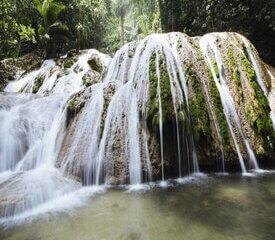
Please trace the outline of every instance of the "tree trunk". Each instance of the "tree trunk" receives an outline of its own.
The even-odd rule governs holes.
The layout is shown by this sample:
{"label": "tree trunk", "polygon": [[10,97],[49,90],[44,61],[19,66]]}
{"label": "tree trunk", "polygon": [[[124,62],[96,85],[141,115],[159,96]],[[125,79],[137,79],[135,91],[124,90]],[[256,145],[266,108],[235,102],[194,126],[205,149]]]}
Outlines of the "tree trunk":
{"label": "tree trunk", "polygon": [[125,32],[124,27],[124,23],[125,21],[124,16],[122,16],[120,17],[121,31],[121,45],[122,47],[125,43],[125,39],[124,36]]}

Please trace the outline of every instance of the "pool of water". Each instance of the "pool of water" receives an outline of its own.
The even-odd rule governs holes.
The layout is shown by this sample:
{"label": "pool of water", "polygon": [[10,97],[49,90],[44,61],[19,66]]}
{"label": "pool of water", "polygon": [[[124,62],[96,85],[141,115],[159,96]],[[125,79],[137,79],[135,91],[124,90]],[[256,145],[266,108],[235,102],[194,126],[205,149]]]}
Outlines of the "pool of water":
{"label": "pool of water", "polygon": [[68,211],[56,213],[44,214],[30,221],[10,227],[4,226],[0,229],[0,240],[148,240],[221,240],[225,239],[248,240],[275,240],[275,173],[262,175],[255,177],[242,177],[237,175],[225,176],[213,176],[203,177],[190,181],[185,181],[181,184],[174,183],[167,187],[152,186],[145,191],[130,192],[126,187],[108,188],[105,192],[92,196],[85,205]]}

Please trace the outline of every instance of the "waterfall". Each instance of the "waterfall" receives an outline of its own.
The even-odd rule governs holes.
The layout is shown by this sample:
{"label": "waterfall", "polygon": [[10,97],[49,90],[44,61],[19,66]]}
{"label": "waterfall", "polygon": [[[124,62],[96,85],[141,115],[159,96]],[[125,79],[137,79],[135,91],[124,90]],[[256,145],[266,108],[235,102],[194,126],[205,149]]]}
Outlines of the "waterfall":
{"label": "waterfall", "polygon": [[[155,65],[153,66],[156,72],[157,86],[156,96],[152,96],[157,99],[158,105],[158,119],[161,163],[161,179],[165,181],[163,132],[162,93],[160,85],[163,80],[160,71],[161,60],[167,64],[163,71],[167,71],[168,78],[172,99],[173,109],[175,116],[176,122],[179,176],[181,177],[181,150],[179,134],[178,115],[178,105],[182,105],[184,101],[188,101],[187,97],[188,93],[182,66],[176,54],[176,47],[170,45],[170,40],[169,36],[161,35],[153,35],[146,38],[137,44],[134,56],[128,57],[128,50],[133,46],[127,45],[120,50],[111,61],[106,77],[101,84],[108,88],[107,84],[112,80],[115,80],[116,89],[112,98],[108,106],[101,140],[97,137],[91,134],[89,142],[93,142],[86,151],[90,152],[98,143],[97,152],[88,161],[90,165],[95,165],[89,173],[92,183],[98,184],[105,181],[103,176],[114,176],[114,163],[121,165],[121,171],[126,171],[129,167],[129,184],[140,184],[143,180],[142,162],[146,162],[146,169],[145,174],[150,176],[150,161],[147,153],[145,159],[140,159],[141,151],[141,145],[148,149],[147,134],[146,128],[140,126],[139,121],[140,115],[145,118],[148,116],[151,86],[149,72],[152,59],[155,55]],[[198,164],[193,140],[191,140],[192,146],[192,155],[194,172],[198,171]],[[90,110],[85,107],[85,111],[95,111],[91,104]],[[93,127],[98,130],[99,120]],[[123,178],[118,181],[125,184],[125,179]],[[176,70],[180,73],[179,77],[175,74]],[[73,144],[74,148],[80,144]],[[118,145],[114,152],[114,145]],[[96,110],[98,114],[103,111]],[[70,159],[73,154],[69,153]],[[180,84],[185,87],[182,89]],[[96,142],[92,139],[97,139]]]}
{"label": "waterfall", "polygon": [[[46,60],[39,69],[19,76],[5,88],[5,92],[0,94],[0,216],[7,218],[31,212],[43,204],[54,201],[75,193],[89,186],[119,185],[129,184],[137,190],[144,183],[160,180],[162,185],[170,178],[178,178],[197,173],[209,166],[225,172],[232,164],[240,166],[243,174],[247,174],[251,169],[260,169],[255,155],[267,154],[272,143],[273,131],[266,99],[268,89],[259,58],[248,40],[238,34],[230,33],[214,33],[192,38],[182,33],[152,34],[142,40],[126,44],[111,58],[93,49],[81,51],[78,55],[64,56],[56,60]],[[259,119],[265,123],[258,126]]]}
{"label": "waterfall", "polygon": [[[0,141],[1,151],[1,156],[5,157],[1,159],[1,172],[0,176],[3,187],[1,190],[1,195],[6,196],[8,200],[2,211],[4,211],[3,215],[7,216],[20,213],[48,200],[73,188],[73,184],[70,184],[69,180],[65,181],[55,173],[57,172],[54,166],[56,157],[60,147],[62,139],[62,129],[64,129],[65,117],[64,99],[60,96],[31,99],[8,109],[1,120],[1,133]],[[6,171],[11,171],[13,174],[5,176]],[[57,186],[64,181],[60,188]],[[3,132],[8,135],[2,135]]]}
{"label": "waterfall", "polygon": [[159,117],[159,127],[160,141],[161,153],[160,151],[161,157],[161,165],[162,177],[162,181],[164,181],[164,171],[163,148],[163,122],[162,109],[161,98],[160,81],[159,61],[159,56],[156,51],[156,63],[157,79],[157,95],[158,99]]}
{"label": "waterfall", "polygon": [[244,44],[250,59],[253,65],[253,67],[256,73],[257,81],[259,84],[261,88],[265,95],[266,96],[268,96],[268,92],[264,82],[263,79],[263,72],[256,59],[255,53],[252,49],[248,40],[243,36],[239,34],[238,36],[241,38]]}
{"label": "waterfall", "polygon": [[[7,218],[14,215],[27,214],[40,205],[55,198],[60,197],[79,188],[80,184],[72,179],[68,178],[62,174],[62,171],[55,167],[59,152],[63,143],[66,125],[67,107],[67,102],[74,93],[84,88],[81,78],[91,69],[86,61],[98,52],[94,50],[90,50],[84,52],[70,69],[67,70],[67,75],[63,75],[64,68],[58,65],[52,60],[45,61],[41,68],[30,73],[10,83],[5,90],[7,93],[0,95],[0,154],[1,158],[0,165],[0,182],[1,184],[0,195],[5,197],[0,203],[0,215]],[[43,77],[43,82],[41,82],[36,95],[32,94],[37,78]],[[23,92],[18,95],[12,92]],[[72,69],[76,67],[80,69],[77,71]],[[57,75],[62,75],[58,79]]]}
{"label": "waterfall", "polygon": [[[214,34],[208,34],[201,38],[200,42],[200,46],[210,68],[217,87],[219,91],[221,98],[227,122],[237,151],[241,167],[243,173],[247,173],[247,171],[239,145],[236,135],[234,131],[232,121],[236,124],[237,127],[240,132],[243,139],[245,143],[250,160],[252,162],[255,169],[259,169],[257,161],[254,153],[248,141],[243,132],[241,125],[240,120],[238,116],[234,101],[232,97],[228,86],[226,80],[224,73],[223,65],[221,55],[218,50],[217,46],[215,44],[215,39],[218,37],[223,37],[222,35]],[[213,51],[215,60],[217,65],[220,79],[219,80],[215,72],[214,67],[209,56],[207,51],[209,47]]]}

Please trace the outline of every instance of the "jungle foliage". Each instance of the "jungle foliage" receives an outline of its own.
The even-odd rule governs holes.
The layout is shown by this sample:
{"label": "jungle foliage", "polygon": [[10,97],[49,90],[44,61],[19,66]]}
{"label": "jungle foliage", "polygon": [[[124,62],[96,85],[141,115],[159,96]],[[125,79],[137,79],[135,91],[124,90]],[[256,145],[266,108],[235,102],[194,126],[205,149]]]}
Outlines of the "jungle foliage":
{"label": "jungle foliage", "polygon": [[274,42],[275,36],[275,0],[192,0],[159,0],[162,28],[164,32],[175,31],[180,31],[192,36],[202,35],[209,32],[217,32],[226,31],[239,32],[250,39],[260,53],[263,59],[274,66],[275,64],[275,46]]}
{"label": "jungle foliage", "polygon": [[275,66],[275,0],[234,0],[230,1],[224,0],[1,0],[0,5],[0,59],[20,56],[39,48],[46,58],[56,56],[72,49],[96,48],[104,52],[111,54],[126,42],[140,39],[149,34],[159,32],[181,31],[193,36],[215,31],[236,31],[248,37],[260,52],[262,59]]}

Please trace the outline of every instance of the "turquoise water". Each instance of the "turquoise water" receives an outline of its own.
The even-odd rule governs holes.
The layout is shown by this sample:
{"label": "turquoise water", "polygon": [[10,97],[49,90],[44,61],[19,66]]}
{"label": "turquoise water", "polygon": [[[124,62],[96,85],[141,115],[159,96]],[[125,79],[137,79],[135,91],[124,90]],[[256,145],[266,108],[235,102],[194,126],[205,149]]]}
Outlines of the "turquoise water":
{"label": "turquoise water", "polygon": [[0,230],[0,240],[7,240],[127,240],[168,240],[220,240],[224,239],[249,240],[275,240],[275,174],[265,174],[264,176],[250,177],[242,177],[237,175],[229,176],[209,176],[180,185],[175,183],[171,186],[164,188],[156,186],[142,192],[129,192],[124,187],[118,188],[110,188],[103,193],[93,196],[86,205],[69,212],[50,214],[34,219],[31,223],[27,223]]}

